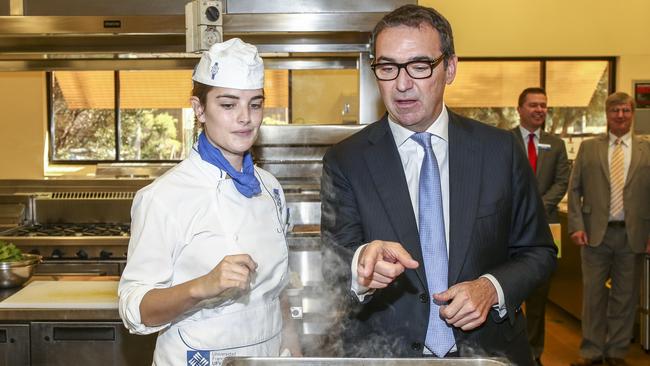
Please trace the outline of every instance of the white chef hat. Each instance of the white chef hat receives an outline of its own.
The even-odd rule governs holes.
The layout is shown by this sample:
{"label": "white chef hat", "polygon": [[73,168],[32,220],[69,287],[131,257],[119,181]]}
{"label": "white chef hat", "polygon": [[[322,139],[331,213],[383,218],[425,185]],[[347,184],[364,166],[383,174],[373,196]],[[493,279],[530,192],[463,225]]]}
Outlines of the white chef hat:
{"label": "white chef hat", "polygon": [[193,80],[206,85],[237,89],[261,89],[264,85],[264,69],[263,62],[257,51],[256,47],[250,44],[244,42],[238,38],[232,38],[225,42],[213,44],[208,51],[204,52],[199,62],[196,66],[192,78]]}

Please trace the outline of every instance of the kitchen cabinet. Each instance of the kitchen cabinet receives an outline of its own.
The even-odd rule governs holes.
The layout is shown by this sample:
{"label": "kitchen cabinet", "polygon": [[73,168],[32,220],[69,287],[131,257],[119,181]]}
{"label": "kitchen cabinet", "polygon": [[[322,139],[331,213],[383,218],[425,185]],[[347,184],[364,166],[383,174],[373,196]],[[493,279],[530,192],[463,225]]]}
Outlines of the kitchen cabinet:
{"label": "kitchen cabinet", "polygon": [[30,365],[30,352],[29,325],[23,324],[0,324],[0,365]]}
{"label": "kitchen cabinet", "polygon": [[156,334],[145,336],[129,334],[121,322],[32,322],[30,326],[32,355],[31,366],[58,366],[81,365],[107,366],[118,365],[131,366],[152,364],[152,358],[155,344]]}

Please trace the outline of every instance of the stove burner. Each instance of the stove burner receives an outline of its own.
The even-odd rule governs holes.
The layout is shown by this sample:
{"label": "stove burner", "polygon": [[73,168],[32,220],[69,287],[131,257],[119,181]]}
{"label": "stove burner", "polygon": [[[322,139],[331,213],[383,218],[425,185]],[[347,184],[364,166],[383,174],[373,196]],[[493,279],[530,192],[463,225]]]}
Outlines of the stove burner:
{"label": "stove burner", "polygon": [[130,234],[130,224],[112,224],[100,223],[98,224],[48,224],[25,226],[10,230],[2,234],[2,236],[19,237],[86,237],[91,236],[128,237]]}

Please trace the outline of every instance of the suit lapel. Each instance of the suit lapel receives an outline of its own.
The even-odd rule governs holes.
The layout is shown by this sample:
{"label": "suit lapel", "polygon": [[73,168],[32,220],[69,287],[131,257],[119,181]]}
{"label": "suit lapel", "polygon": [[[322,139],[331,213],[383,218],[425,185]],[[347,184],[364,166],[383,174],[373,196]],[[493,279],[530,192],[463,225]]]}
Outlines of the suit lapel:
{"label": "suit lapel", "polygon": [[472,230],[471,223],[474,222],[478,204],[482,163],[480,152],[470,125],[463,123],[462,117],[450,112],[449,117],[449,170],[450,192],[450,221],[449,266],[448,279],[450,285],[456,283],[462,269],[470,243],[470,238]]}
{"label": "suit lapel", "polygon": [[[539,148],[537,149],[538,153],[537,166],[536,171],[535,173],[538,178],[544,164],[544,161],[548,152],[547,149],[543,149]],[[540,131],[540,137],[539,144],[545,144],[549,146],[551,146],[551,144],[546,133],[542,131]]]}
{"label": "suit lapel", "polygon": [[[364,153],[364,157],[376,188],[389,218],[400,242],[418,263],[422,264],[422,254],[420,246],[419,235],[401,160],[386,118],[378,122],[380,126],[369,135],[369,144]],[[420,265],[416,270],[417,275],[423,287],[427,288],[424,271],[424,266]]]}
{"label": "suit lapel", "polygon": [[599,142],[598,147],[598,157],[600,161],[601,166],[609,184],[611,184],[610,179],[609,165],[608,158],[608,149],[609,135],[605,134]]}
{"label": "suit lapel", "polygon": [[631,143],[630,152],[631,150],[630,164],[627,175],[626,179],[625,186],[630,182],[632,177],[636,172],[640,162],[640,157],[642,154],[641,147],[636,137],[632,135]]}

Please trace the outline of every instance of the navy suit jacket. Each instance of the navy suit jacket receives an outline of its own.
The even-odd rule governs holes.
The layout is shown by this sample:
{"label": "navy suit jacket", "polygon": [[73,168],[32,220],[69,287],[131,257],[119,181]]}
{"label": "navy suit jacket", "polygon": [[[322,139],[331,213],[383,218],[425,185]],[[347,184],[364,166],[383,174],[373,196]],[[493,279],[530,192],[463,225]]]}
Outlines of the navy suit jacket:
{"label": "navy suit jacket", "polygon": [[[501,319],[493,309],[485,324],[472,331],[454,330],[457,346],[463,356],[476,355],[507,357],[520,366],[533,363],[525,332],[525,322],[519,306],[535,287],[550,276],[556,265],[556,250],[545,217],[544,211],[529,164],[513,134],[455,114],[449,111],[449,179],[450,185],[449,286],[462,282],[474,280],[486,273],[493,275],[499,282],[504,292],[508,315]],[[323,158],[323,175],[321,187],[322,210],[321,227],[324,254],[323,274],[329,282],[349,291],[351,278],[350,265],[353,253],[361,245],[376,239],[399,242],[421,265],[415,270],[407,270],[385,289],[378,290],[361,304],[355,299],[349,300],[352,308],[346,310],[347,317],[341,333],[347,356],[371,356],[379,343],[383,356],[420,357],[426,333],[431,295],[427,288],[417,225],[400,157],[386,117],[330,148]]]}

